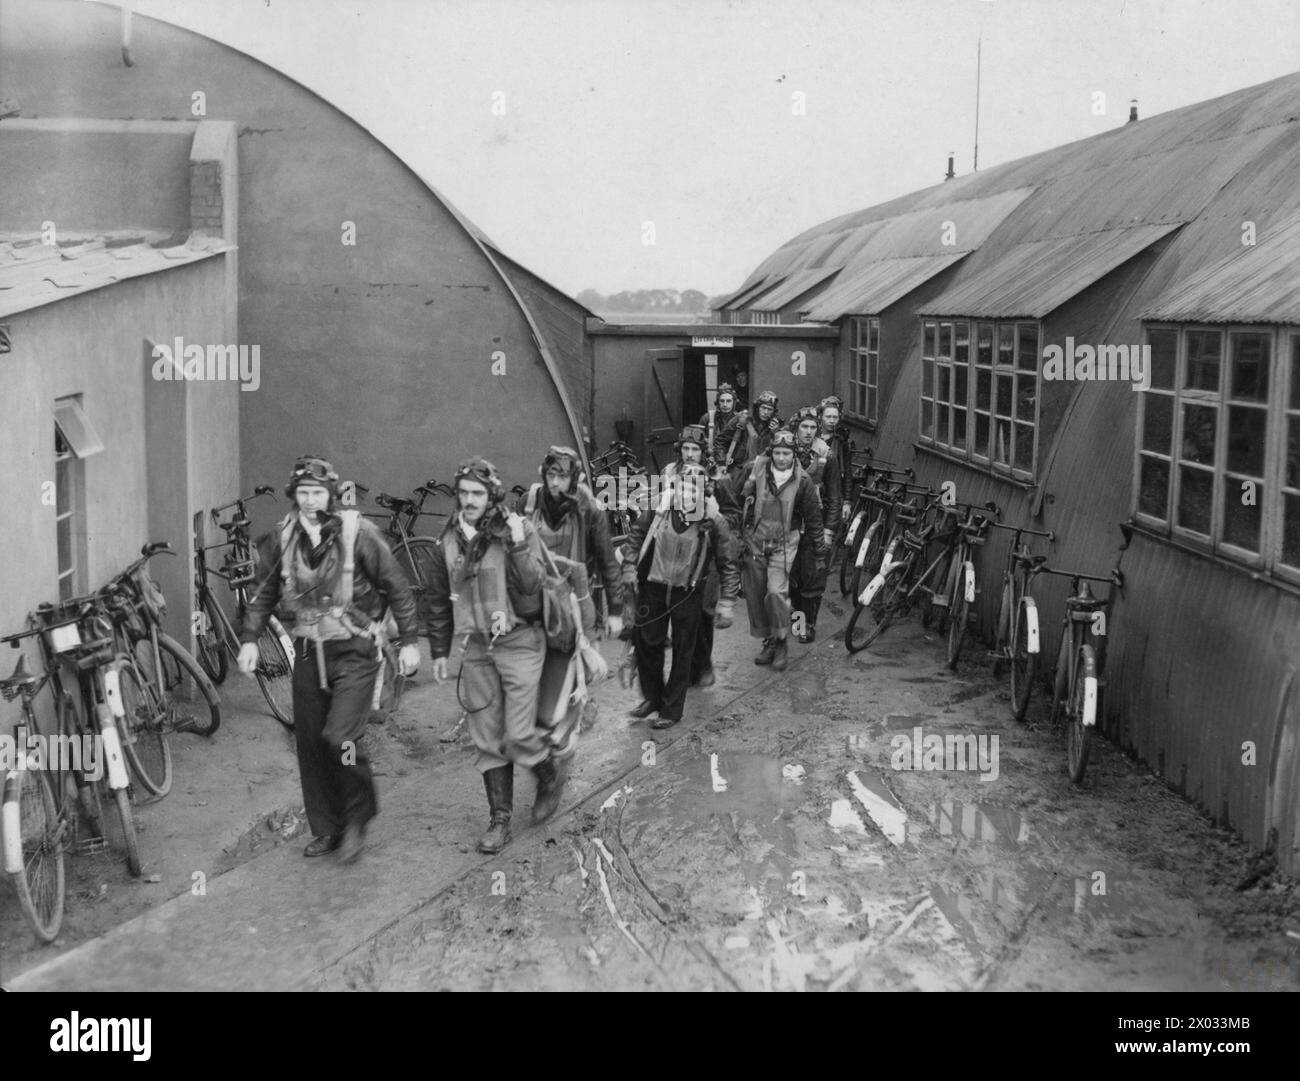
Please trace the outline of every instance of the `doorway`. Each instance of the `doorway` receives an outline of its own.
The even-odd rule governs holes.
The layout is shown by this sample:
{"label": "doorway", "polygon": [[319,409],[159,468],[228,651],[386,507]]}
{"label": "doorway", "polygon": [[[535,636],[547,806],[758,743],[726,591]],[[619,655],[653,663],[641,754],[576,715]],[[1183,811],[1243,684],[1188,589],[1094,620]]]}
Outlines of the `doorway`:
{"label": "doorway", "polygon": [[684,425],[696,422],[713,407],[716,388],[723,382],[735,386],[738,410],[748,407],[750,377],[754,351],[752,347],[683,347],[675,349],[654,349],[646,351],[650,372],[646,384],[647,390],[644,457],[657,471],[673,457],[672,447]]}

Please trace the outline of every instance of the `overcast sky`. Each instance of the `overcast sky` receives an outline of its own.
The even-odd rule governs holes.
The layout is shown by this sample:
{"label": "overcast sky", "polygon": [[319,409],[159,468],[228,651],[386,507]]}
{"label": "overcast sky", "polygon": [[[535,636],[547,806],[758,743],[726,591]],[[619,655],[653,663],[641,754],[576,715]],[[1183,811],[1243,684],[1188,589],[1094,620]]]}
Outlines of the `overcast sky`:
{"label": "overcast sky", "polygon": [[[1122,125],[1133,97],[1144,117],[1300,70],[1300,3],[1291,0],[482,0],[135,0],[134,11],[196,30],[266,61],[349,113],[401,155],[514,258],[566,291],[670,287],[716,294],[733,289],[772,250],[808,226],[940,181],[952,150],[959,175],[972,170],[977,36],[983,36],[979,163],[984,168]],[[1105,93],[1105,115],[1092,111],[1096,91]]]}

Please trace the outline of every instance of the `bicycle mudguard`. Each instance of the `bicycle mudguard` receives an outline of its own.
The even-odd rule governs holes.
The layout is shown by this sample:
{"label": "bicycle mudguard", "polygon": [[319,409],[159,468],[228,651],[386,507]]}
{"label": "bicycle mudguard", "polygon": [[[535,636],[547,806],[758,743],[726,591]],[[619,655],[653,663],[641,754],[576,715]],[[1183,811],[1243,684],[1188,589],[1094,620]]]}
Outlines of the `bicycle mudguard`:
{"label": "bicycle mudguard", "polygon": [[3,787],[3,805],[0,811],[0,832],[3,836],[3,863],[4,871],[10,874],[18,874],[24,871],[20,818],[20,789],[22,778],[18,771],[12,770],[6,774]]}
{"label": "bicycle mudguard", "polygon": [[1096,674],[1095,658],[1090,647],[1084,647],[1081,659],[1083,666],[1084,694],[1082,724],[1085,728],[1095,727],[1098,701],[1098,680]]}
{"label": "bicycle mudguard", "polygon": [[844,544],[846,548],[851,548],[864,515],[859,514],[854,516],[845,539]]}
{"label": "bicycle mudguard", "polygon": [[119,735],[113,713],[107,705],[97,704],[96,711],[101,733],[103,751],[110,788],[115,791],[128,788],[129,783]]}
{"label": "bicycle mudguard", "polygon": [[125,716],[125,710],[121,695],[119,671],[121,662],[117,662],[103,671],[104,694],[105,700],[114,718],[121,718]]}
{"label": "bicycle mudguard", "polygon": [[1039,624],[1036,603],[1032,597],[1022,597],[1022,604],[1025,608],[1027,637],[1026,646],[1026,652],[1037,655],[1040,651],[1040,641]]}
{"label": "bicycle mudguard", "polygon": [[284,629],[283,625],[277,617],[271,616],[267,624],[279,640],[287,656],[290,670],[294,668],[295,652],[293,640]]}
{"label": "bicycle mudguard", "polygon": [[963,563],[964,589],[966,603],[974,603],[976,598],[976,584],[974,568],[972,561],[967,561]]}

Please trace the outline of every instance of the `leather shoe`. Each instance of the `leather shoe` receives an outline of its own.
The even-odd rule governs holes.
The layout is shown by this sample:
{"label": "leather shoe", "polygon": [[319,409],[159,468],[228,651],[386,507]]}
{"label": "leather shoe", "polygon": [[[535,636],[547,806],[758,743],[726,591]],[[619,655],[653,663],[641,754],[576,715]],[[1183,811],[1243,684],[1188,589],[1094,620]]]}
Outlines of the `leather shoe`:
{"label": "leather shoe", "polygon": [[305,847],[303,854],[307,857],[317,857],[326,855],[334,851],[341,845],[341,835],[335,834],[316,837]]}
{"label": "leather shoe", "polygon": [[675,718],[668,718],[660,716],[652,723],[651,728],[657,730],[668,729],[679,723],[679,719]]}
{"label": "leather shoe", "polygon": [[692,685],[701,688],[705,688],[714,685],[716,681],[716,677],[713,668],[709,667],[702,672]]}
{"label": "leather shoe", "polygon": [[629,711],[629,715],[634,718],[643,719],[658,711],[658,707],[647,700],[643,700],[638,706]]}
{"label": "leather shoe", "polygon": [[784,671],[788,663],[788,648],[786,639],[781,638],[776,641],[771,665],[774,671]]}
{"label": "leather shoe", "polygon": [[754,658],[755,665],[769,665],[773,663],[776,647],[776,639],[773,638],[763,639],[763,645],[760,654]]}
{"label": "leather shoe", "polygon": [[338,847],[338,861],[347,864],[355,861],[362,852],[364,845],[364,826],[358,822],[349,822],[346,826],[341,840]]}

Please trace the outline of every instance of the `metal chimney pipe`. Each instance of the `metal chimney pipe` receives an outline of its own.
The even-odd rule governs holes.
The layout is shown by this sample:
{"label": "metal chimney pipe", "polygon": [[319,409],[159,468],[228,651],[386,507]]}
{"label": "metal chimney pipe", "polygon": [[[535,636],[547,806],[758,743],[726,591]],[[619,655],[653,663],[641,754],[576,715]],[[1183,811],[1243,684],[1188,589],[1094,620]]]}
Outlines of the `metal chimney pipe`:
{"label": "metal chimney pipe", "polygon": [[951,151],[948,157],[947,168],[947,172],[944,178],[947,181],[955,178],[954,163],[954,155]]}
{"label": "metal chimney pipe", "polygon": [[1139,118],[1138,115],[1138,106],[1137,99],[1130,99],[1130,111],[1128,121],[1128,123],[1137,122]]}

